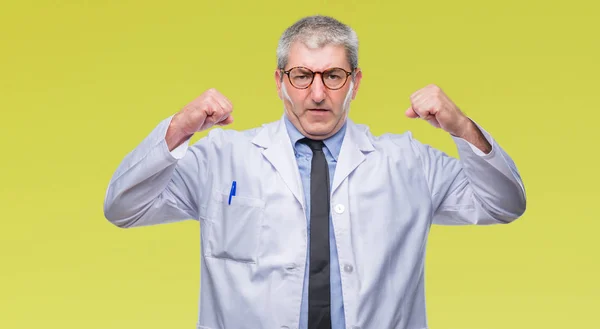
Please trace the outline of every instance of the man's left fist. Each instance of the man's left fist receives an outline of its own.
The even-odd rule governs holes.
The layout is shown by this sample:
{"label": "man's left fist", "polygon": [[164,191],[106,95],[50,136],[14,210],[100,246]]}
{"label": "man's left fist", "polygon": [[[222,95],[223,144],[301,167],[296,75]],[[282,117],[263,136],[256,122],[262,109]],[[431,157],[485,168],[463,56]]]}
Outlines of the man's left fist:
{"label": "man's left fist", "polygon": [[410,96],[411,106],[405,112],[406,116],[410,118],[421,118],[425,120],[435,127],[440,128],[449,133],[458,137],[462,137],[472,123],[470,119],[465,115],[461,111],[438,86],[431,84],[417,91]]}

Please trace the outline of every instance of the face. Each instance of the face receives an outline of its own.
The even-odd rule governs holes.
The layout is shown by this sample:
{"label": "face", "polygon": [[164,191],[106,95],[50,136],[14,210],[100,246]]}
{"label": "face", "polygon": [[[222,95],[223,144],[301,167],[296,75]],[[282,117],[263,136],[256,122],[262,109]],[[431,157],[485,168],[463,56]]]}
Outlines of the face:
{"label": "face", "polygon": [[[345,124],[350,103],[356,96],[362,75],[360,70],[356,71],[354,79],[350,76],[342,88],[335,90],[328,89],[324,84],[320,74],[316,74],[311,85],[305,89],[298,89],[291,85],[287,75],[276,69],[275,76],[279,97],[283,100],[286,114],[289,119],[300,132],[306,137],[317,140],[323,140],[335,134]],[[343,46],[336,46],[330,45],[317,49],[310,49],[300,42],[296,42],[291,46],[288,57],[288,65],[283,69],[287,70],[299,66],[305,67],[315,72],[321,72],[329,68],[338,67],[350,72],[351,68]]]}

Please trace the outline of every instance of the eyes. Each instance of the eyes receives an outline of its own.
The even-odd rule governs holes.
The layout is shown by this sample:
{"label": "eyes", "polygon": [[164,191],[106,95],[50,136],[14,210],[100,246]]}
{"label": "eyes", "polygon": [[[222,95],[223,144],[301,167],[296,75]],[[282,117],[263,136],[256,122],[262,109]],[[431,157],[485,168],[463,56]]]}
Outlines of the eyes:
{"label": "eyes", "polygon": [[[306,80],[312,80],[314,73],[312,71],[304,69],[295,69],[290,72],[290,77],[299,81]],[[340,69],[332,69],[326,71],[322,73],[324,79],[330,80],[337,81],[344,79],[346,75],[344,71]]]}
{"label": "eyes", "polygon": [[341,68],[331,68],[321,72],[314,72],[309,69],[302,67],[296,67],[283,72],[288,75],[291,83],[294,87],[302,89],[308,88],[312,83],[316,74],[321,75],[322,80],[326,87],[333,90],[341,88],[346,82],[351,73]]}

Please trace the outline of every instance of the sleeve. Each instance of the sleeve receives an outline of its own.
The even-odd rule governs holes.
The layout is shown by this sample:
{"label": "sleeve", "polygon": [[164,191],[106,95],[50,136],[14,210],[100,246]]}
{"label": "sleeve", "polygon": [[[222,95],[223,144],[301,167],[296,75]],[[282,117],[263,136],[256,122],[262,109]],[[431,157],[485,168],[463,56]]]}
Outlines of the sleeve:
{"label": "sleeve", "polygon": [[131,152],[124,158],[113,175],[108,186],[104,202],[104,215],[112,224],[123,228],[152,225],[180,221],[188,219],[198,219],[199,215],[198,201],[204,197],[202,188],[205,184],[207,177],[206,138],[201,140],[190,148],[189,139],[172,151],[169,151],[165,138],[172,116],[163,121]]}
{"label": "sleeve", "polygon": [[424,171],[431,194],[433,207],[433,224],[448,225],[483,225],[509,223],[522,216],[526,208],[526,196],[524,186],[518,171],[513,161],[488,133],[476,124],[492,147],[491,153],[485,154],[465,140],[457,137],[452,137],[458,149],[459,159],[451,157],[442,152],[431,147],[412,140],[413,146],[421,158]]}

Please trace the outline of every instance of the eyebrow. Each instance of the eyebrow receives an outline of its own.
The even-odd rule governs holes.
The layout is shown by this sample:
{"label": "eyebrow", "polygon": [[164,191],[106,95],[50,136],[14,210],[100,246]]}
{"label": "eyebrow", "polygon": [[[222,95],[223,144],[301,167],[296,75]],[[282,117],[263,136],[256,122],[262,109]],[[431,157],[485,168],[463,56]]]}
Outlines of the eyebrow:
{"label": "eyebrow", "polygon": [[316,72],[322,72],[328,70],[328,69],[339,68],[343,69],[349,72],[353,71],[351,70],[353,69],[348,69],[343,66],[344,65],[338,66],[334,66],[332,65],[328,66],[324,69],[320,70],[316,70],[307,66],[301,65],[292,65],[294,66],[289,66],[291,67],[287,70],[294,68],[295,67],[300,67],[311,70],[311,71]]}

